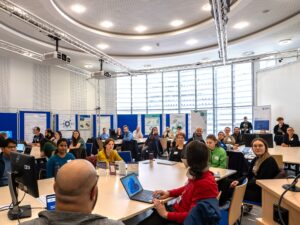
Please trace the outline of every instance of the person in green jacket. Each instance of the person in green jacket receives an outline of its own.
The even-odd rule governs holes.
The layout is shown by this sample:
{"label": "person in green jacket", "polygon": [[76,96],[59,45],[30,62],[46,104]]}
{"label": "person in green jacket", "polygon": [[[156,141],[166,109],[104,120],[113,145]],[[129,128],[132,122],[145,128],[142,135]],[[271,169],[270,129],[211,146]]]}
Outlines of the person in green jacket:
{"label": "person in green jacket", "polygon": [[223,148],[219,147],[217,138],[213,135],[212,134],[207,136],[206,141],[207,147],[211,150],[210,159],[210,166],[213,167],[223,168],[227,168],[227,156],[226,152]]}

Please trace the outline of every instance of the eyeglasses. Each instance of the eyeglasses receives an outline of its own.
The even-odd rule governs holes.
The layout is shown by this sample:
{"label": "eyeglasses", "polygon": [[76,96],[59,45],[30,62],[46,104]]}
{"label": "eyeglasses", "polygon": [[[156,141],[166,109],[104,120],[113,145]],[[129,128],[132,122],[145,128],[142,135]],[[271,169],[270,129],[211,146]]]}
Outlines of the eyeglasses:
{"label": "eyeglasses", "polygon": [[7,148],[12,149],[16,149],[16,146],[7,146]]}

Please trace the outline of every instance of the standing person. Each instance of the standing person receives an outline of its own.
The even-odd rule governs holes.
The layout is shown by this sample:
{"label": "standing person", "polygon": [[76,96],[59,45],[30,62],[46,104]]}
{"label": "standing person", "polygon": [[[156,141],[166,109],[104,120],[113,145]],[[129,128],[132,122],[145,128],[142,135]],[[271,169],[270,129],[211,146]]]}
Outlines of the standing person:
{"label": "standing person", "polygon": [[242,135],[246,133],[250,133],[252,131],[253,127],[251,122],[249,122],[247,116],[244,116],[244,121],[240,123],[241,135],[242,133]]}
{"label": "standing person", "polygon": [[178,133],[180,134],[176,134],[175,140],[176,142],[176,146],[174,146],[171,150],[169,158],[170,161],[173,161],[182,162],[181,158],[186,158],[186,148],[184,144],[185,138],[185,134],[183,133]]}
{"label": "standing person", "polygon": [[16,149],[17,144],[15,140],[9,138],[2,142],[2,151],[0,154],[0,166],[2,167],[0,170],[0,186],[4,186],[8,184],[8,173],[11,172],[11,165],[10,156],[10,152],[14,152],[18,151]]}
{"label": "standing person", "polygon": [[42,142],[44,138],[44,136],[41,132],[40,134],[40,128],[38,127],[34,127],[33,129],[33,133],[34,135],[32,143],[35,145],[39,145],[41,141]]}
{"label": "standing person", "polygon": [[288,127],[290,128],[287,128],[287,135],[286,133],[283,137],[283,143],[280,145],[283,147],[296,147],[300,146],[299,139],[298,135],[294,133],[294,129],[292,127]]}
{"label": "standing person", "polygon": [[227,166],[227,156],[226,152],[223,148],[219,147],[217,138],[214,135],[210,134],[212,135],[208,135],[206,139],[206,143],[209,150],[211,151],[210,156],[210,166],[220,168],[224,168],[224,170]]}
{"label": "standing person", "polygon": [[122,161],[123,159],[121,158],[116,150],[114,150],[114,139],[110,138],[107,138],[104,144],[104,149],[100,150],[97,156],[97,161],[104,161],[108,163],[106,164],[111,163],[117,161]]}
{"label": "standing person", "polygon": [[100,139],[103,140],[105,140],[109,138],[109,134],[108,136],[106,128],[103,128],[102,131],[103,131],[101,135],[100,134]]}
{"label": "standing person", "polygon": [[90,225],[124,225],[122,222],[111,220],[103,216],[92,214],[92,212],[96,204],[98,197],[98,175],[91,163],[86,160],[74,160],[61,167],[57,174],[54,185],[54,189],[56,200],[56,209],[53,211],[43,211],[38,214],[39,217],[32,220],[21,223],[23,225],[35,225],[58,224],[68,224],[77,225],[81,224]]}
{"label": "standing person", "polygon": [[163,133],[163,138],[174,139],[174,132],[169,128],[171,127],[166,127],[165,131]]}
{"label": "standing person", "polygon": [[289,125],[284,123],[284,118],[282,117],[278,117],[276,121],[279,123],[273,127],[275,128],[273,129],[274,133],[275,137],[274,135],[274,140],[276,144],[277,145],[281,145],[283,142],[283,135],[286,134],[287,130],[287,129],[289,126]]}
{"label": "standing person", "polygon": [[[144,145],[143,150],[143,151],[148,150],[149,153],[153,153],[155,158],[162,155],[163,151],[163,150],[162,146],[160,142],[160,138],[158,133],[158,129],[157,127],[153,127]],[[144,153],[145,152],[141,153],[144,154]]]}
{"label": "standing person", "polygon": [[131,132],[130,133],[129,129],[127,125],[124,125],[123,128],[124,136],[123,137],[123,141],[129,141],[133,140],[133,136]]}
{"label": "standing person", "polygon": [[71,160],[74,160],[75,158],[72,153],[67,153],[67,140],[63,138],[57,141],[57,149],[54,154],[48,161],[47,164],[47,170],[46,168],[47,176],[48,178],[55,177],[58,171],[63,165]]}
{"label": "standing person", "polygon": [[[139,223],[139,225],[177,225],[182,224],[192,208],[201,200],[211,198],[216,198],[218,194],[218,190],[213,173],[208,170],[209,151],[205,144],[197,141],[193,141],[187,145],[187,163],[189,167],[187,174],[188,179],[187,184],[179,188],[167,191],[161,190],[154,191],[153,196],[160,196],[159,199],[153,199],[155,209],[151,215]],[[179,197],[177,202],[170,206],[166,206],[159,200],[169,198],[170,197]]]}
{"label": "standing person", "polygon": [[193,137],[189,139],[187,144],[192,141],[199,141],[205,144],[205,142],[203,136],[203,129],[201,127],[197,127],[199,128],[196,128],[195,132],[193,133]]}
{"label": "standing person", "polygon": [[134,130],[133,135],[134,140],[135,139],[139,139],[143,138],[143,135],[141,131],[139,125],[138,127],[137,125],[136,130]]}

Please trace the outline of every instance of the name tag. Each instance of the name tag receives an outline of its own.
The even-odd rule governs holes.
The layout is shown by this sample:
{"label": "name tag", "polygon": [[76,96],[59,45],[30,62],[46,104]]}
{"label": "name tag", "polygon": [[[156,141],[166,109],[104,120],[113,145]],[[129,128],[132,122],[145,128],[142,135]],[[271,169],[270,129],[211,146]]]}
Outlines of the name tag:
{"label": "name tag", "polygon": [[219,160],[219,156],[215,156],[214,158],[215,160]]}
{"label": "name tag", "polygon": [[174,155],[178,155],[178,154],[177,150],[175,153],[174,151]]}

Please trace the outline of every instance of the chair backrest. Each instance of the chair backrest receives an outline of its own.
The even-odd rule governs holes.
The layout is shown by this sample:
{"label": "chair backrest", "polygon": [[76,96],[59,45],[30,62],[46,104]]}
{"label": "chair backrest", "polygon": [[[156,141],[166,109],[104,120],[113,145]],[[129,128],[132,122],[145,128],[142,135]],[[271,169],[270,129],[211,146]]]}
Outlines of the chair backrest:
{"label": "chair backrest", "polygon": [[118,153],[122,159],[123,159],[125,163],[131,163],[132,162],[132,158],[131,153],[130,151],[122,151],[118,152]]}
{"label": "chair backrest", "polygon": [[136,140],[132,140],[130,141],[123,141],[122,143],[121,150],[124,151],[130,151],[132,156],[132,158],[134,158],[137,162],[138,160],[138,145]]}
{"label": "chair backrest", "polygon": [[227,151],[228,161],[228,169],[236,170],[238,172],[230,176],[231,179],[238,179],[243,176],[248,172],[248,164],[246,159],[245,158],[243,153],[242,152],[234,151]]}
{"label": "chair backrest", "polygon": [[236,222],[241,216],[242,211],[241,208],[248,181],[248,180],[246,177],[241,185],[236,186],[234,190],[230,206],[228,216],[228,225],[232,225],[236,223]]}
{"label": "chair backrest", "polygon": [[94,143],[86,143],[86,150],[87,156],[90,156],[92,152],[93,144]]}
{"label": "chair backrest", "polygon": [[278,165],[279,169],[283,169],[284,168],[283,157],[282,155],[272,155],[272,156],[275,160]]}

